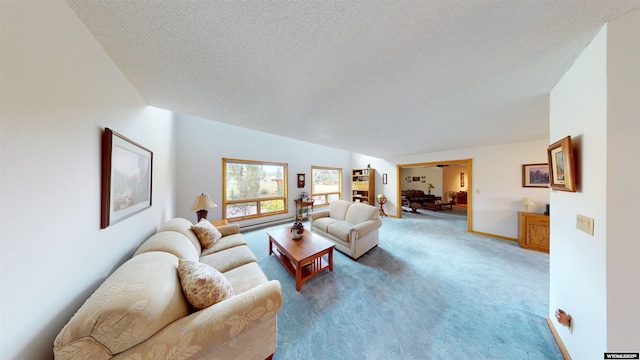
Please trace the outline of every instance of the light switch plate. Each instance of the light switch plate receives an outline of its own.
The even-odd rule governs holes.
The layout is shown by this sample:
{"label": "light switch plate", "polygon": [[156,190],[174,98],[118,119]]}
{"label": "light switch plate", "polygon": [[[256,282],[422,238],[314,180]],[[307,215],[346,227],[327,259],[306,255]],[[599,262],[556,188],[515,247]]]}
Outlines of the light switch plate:
{"label": "light switch plate", "polygon": [[594,219],[585,216],[580,214],[577,214],[576,221],[576,228],[592,236],[593,236],[594,232]]}

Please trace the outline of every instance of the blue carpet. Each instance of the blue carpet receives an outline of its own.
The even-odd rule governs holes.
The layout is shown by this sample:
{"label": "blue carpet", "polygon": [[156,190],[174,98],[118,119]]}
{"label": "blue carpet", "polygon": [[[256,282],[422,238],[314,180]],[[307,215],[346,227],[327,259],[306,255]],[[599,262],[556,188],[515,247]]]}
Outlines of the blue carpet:
{"label": "blue carpet", "polygon": [[517,243],[466,232],[466,218],[444,212],[420,211],[416,214],[403,213],[403,218],[384,218],[380,234],[380,244],[356,261],[339,252],[334,252],[334,272],[325,271],[304,283],[300,292],[295,290],[295,280],[274,256],[268,256],[268,227],[243,233],[268,278],[281,280],[285,305],[278,315],[278,335],[275,359],[563,359],[545,321],[548,307],[549,259],[547,254],[521,249]]}

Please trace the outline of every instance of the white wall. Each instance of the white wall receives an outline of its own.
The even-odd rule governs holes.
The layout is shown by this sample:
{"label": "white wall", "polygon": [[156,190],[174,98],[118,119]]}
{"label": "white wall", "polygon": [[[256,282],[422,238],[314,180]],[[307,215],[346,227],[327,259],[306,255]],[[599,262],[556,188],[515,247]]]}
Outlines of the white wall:
{"label": "white wall", "polygon": [[607,229],[606,259],[607,263],[607,351],[640,351],[640,272],[637,265],[640,254],[640,192],[640,170],[638,158],[640,149],[640,9],[609,22],[607,27],[608,41],[607,70],[608,74],[607,145],[607,183],[606,187]]}
{"label": "white wall", "polygon": [[[517,212],[523,210],[520,200],[524,197],[529,197],[537,204],[531,211],[542,213],[549,202],[549,188],[522,188],[522,164],[537,163],[547,163],[546,149],[549,143],[547,139],[537,141],[464,149],[426,154],[420,154],[385,160],[371,161],[372,165],[376,163],[386,168],[389,173],[389,181],[397,182],[395,174],[395,168],[397,164],[414,164],[430,162],[461,160],[471,158],[473,162],[472,171],[472,188],[468,188],[469,196],[473,196],[473,202],[469,211],[473,212],[473,231],[501,236],[509,238],[517,238]],[[388,208],[392,211],[397,210],[396,199],[396,184],[392,187],[379,188],[377,183],[376,188],[385,194],[389,199]],[[470,179],[465,176],[465,186],[469,187]],[[363,160],[356,158],[354,162],[370,160],[363,156]],[[394,171],[388,171],[391,166]],[[467,170],[464,175],[469,175]]]}
{"label": "white wall", "polygon": [[[604,351],[638,351],[640,347],[640,278],[636,263],[640,256],[639,201],[636,189],[639,184],[638,160],[640,137],[639,125],[640,111],[638,104],[639,84],[640,10],[635,11],[611,22],[600,31],[551,92],[550,127],[552,142],[570,134],[574,140],[578,185],[576,193],[553,191],[551,195],[550,304],[549,314],[571,357],[577,359],[601,357]],[[594,219],[594,235],[590,236],[575,229],[576,214],[582,214]],[[566,311],[574,318],[573,332],[558,324],[553,315],[558,307]]]}
{"label": "white wall", "polygon": [[[219,122],[186,115],[178,115],[176,119],[177,157],[177,212],[179,216],[187,218],[195,223],[196,213],[189,210],[196,196],[203,192],[209,194],[218,207],[209,210],[208,219],[222,219],[222,158],[279,162],[288,164],[288,191],[289,197],[288,214],[237,222],[243,227],[266,222],[295,218],[295,200],[302,191],[311,192],[310,174],[311,166],[323,166],[343,168],[343,194],[350,195],[350,181],[351,165],[349,152],[247,129]],[[307,181],[304,189],[297,189],[296,173],[305,173]]]}
{"label": "white wall", "polygon": [[[556,322],[556,327],[567,349],[573,358],[589,358],[604,352],[606,348],[606,196],[606,170],[602,168],[606,162],[606,29],[602,29],[551,92],[550,122],[551,143],[568,135],[572,136],[572,142],[575,149],[575,159],[578,164],[576,175],[578,184],[576,193],[555,191],[551,195],[551,207],[550,230],[551,234],[550,255],[550,317],[555,320],[554,313],[557,308],[567,311],[574,319],[573,333]],[[595,219],[594,237],[576,230],[576,215],[579,213]]]}
{"label": "white wall", "polygon": [[[134,249],[174,212],[174,192],[173,125],[172,114],[167,111],[145,107],[144,102],[63,1],[1,1],[1,99],[2,117],[0,135],[0,172],[1,310],[0,359],[51,359],[53,339],[86,299],[115,267],[131,256]],[[104,127],[109,127],[154,151],[152,207],[104,230],[100,230],[100,192],[101,132]]]}

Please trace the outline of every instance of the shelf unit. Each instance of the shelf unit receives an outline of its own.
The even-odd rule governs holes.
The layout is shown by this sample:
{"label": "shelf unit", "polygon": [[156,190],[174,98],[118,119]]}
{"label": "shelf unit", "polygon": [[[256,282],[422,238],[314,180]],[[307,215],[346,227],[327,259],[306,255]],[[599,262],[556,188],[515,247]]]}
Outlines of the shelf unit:
{"label": "shelf unit", "polygon": [[352,169],[352,202],[360,202],[375,206],[374,196],[375,198],[375,170],[370,168],[366,168],[362,169]]}

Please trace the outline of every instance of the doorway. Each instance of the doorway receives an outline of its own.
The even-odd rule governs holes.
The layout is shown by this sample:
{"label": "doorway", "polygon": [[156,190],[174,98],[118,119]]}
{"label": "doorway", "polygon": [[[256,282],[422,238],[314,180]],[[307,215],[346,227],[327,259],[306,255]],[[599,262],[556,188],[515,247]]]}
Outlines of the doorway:
{"label": "doorway", "polygon": [[448,201],[452,191],[459,195],[466,195],[466,204],[463,204],[466,210],[467,228],[467,232],[472,232],[472,207],[473,201],[472,190],[472,159],[462,159],[460,160],[447,160],[443,161],[403,164],[396,165],[397,187],[397,217],[401,219],[403,210],[402,201],[402,191],[408,189],[419,189],[440,196],[443,201]]}

